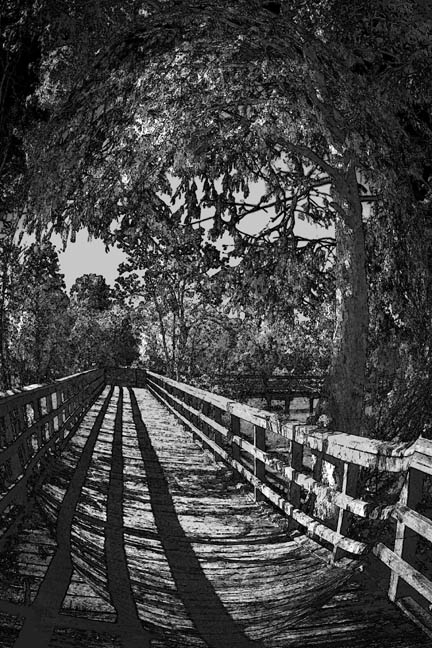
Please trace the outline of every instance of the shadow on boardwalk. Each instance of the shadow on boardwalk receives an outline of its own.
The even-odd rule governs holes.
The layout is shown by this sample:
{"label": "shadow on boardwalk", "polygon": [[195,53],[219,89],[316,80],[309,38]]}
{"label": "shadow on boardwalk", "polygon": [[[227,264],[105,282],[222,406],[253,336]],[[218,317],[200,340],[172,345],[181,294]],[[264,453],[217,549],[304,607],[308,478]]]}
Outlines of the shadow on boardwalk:
{"label": "shadow on boardwalk", "polygon": [[225,609],[213,587],[206,577],[192,546],[178,519],[167,480],[142,419],[134,393],[130,390],[133,418],[137,433],[139,446],[147,477],[151,506],[160,540],[170,567],[177,591],[200,638],[204,640],[209,648],[259,648],[261,644],[247,638]]}

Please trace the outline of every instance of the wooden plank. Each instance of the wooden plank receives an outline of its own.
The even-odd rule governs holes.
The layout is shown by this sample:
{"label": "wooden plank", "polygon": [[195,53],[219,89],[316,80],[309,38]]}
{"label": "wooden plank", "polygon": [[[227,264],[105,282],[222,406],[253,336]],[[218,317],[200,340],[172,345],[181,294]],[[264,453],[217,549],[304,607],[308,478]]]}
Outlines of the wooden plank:
{"label": "wooden plank", "polygon": [[[372,509],[372,505],[362,500],[350,496],[320,482],[316,480],[312,477],[301,472],[295,471],[291,466],[283,465],[283,467],[278,471],[291,481],[295,481],[300,486],[306,490],[320,496],[323,496],[336,505],[361,517],[367,517]],[[268,458],[268,462],[271,466],[275,466],[275,461]],[[278,464],[283,462],[276,461]]]}
{"label": "wooden plank", "polygon": [[[148,376],[152,377],[156,384],[163,384],[170,385],[182,392],[190,394],[201,400],[209,403],[241,419],[258,426],[265,427],[267,420],[272,419],[277,420],[277,416],[265,410],[260,410],[241,403],[235,402],[229,399],[195,387],[163,377],[148,371]],[[149,379],[149,384],[153,381]]]}
{"label": "wooden plank", "polygon": [[[289,464],[293,472],[299,473],[303,471],[303,445],[297,441],[295,434],[294,433],[291,443],[291,447],[289,457]],[[290,482],[289,493],[289,500],[296,508],[300,509],[301,493],[301,489],[298,483],[293,480]]]}
{"label": "wooden plank", "polygon": [[241,422],[239,418],[231,414],[231,441],[232,455],[232,459],[239,462],[241,457],[240,452],[240,445],[234,440],[240,438],[241,430]]}
{"label": "wooden plank", "polygon": [[432,440],[426,439],[420,437],[416,442],[414,455],[411,464],[412,467],[425,473],[425,474],[432,475]]}
{"label": "wooden plank", "polygon": [[[343,465],[342,490],[342,494],[354,497],[356,494],[359,471],[359,466],[354,464],[345,462]],[[345,508],[341,507],[339,510],[337,526],[337,531],[342,535],[346,535],[352,518],[352,513]],[[336,547],[333,552],[333,558],[335,561],[343,557],[343,551],[338,547]]]}
{"label": "wooden plank", "polygon": [[[45,415],[40,415],[40,406],[39,399],[33,403],[33,407],[36,413],[37,412],[39,417],[36,422],[26,429],[24,433],[11,442],[9,446],[0,452],[0,465],[17,453],[18,446],[25,440],[31,437],[33,433],[37,432],[39,437],[41,438],[40,432],[43,425],[47,424],[51,420],[60,413],[66,417],[66,413],[69,409],[69,417],[73,411],[75,414],[82,405],[80,404],[71,411],[71,407],[76,401],[76,397],[72,395],[64,401],[57,410],[53,410]],[[89,383],[85,388],[87,392],[93,383]],[[91,392],[94,394],[98,387]],[[8,420],[8,414],[4,417]],[[12,440],[12,435],[10,437]]]}
{"label": "wooden plank", "polygon": [[74,384],[90,384],[99,381],[102,385],[103,381],[103,370],[99,369],[94,369],[58,379],[47,385],[30,385],[25,387],[17,393],[5,396],[0,399],[0,416],[4,416],[4,413],[9,412],[16,407],[30,403],[36,398],[42,398],[59,388],[62,389],[67,385]]}
{"label": "wooden plank", "polygon": [[[252,472],[231,456],[214,442],[209,440],[209,444],[213,444],[213,449],[226,463],[230,464],[233,468],[250,482],[254,487],[259,489],[265,497],[286,514],[296,520],[299,524],[305,528],[307,533],[312,537],[318,538],[331,544],[340,546],[345,552],[357,555],[365,553],[368,548],[366,544],[358,541],[343,537],[338,533],[330,529],[323,524],[296,508],[291,502],[277,494],[268,486],[257,479]],[[200,438],[204,433],[195,426],[185,417],[176,411],[170,404],[163,400],[156,390],[149,385],[150,391],[156,395],[166,406],[176,416]]]}
{"label": "wooden plank", "polygon": [[432,638],[432,615],[411,597],[405,597],[397,600],[396,603],[400,608],[404,614],[410,618],[431,640]]}
{"label": "wooden plank", "polygon": [[[309,491],[329,497],[336,505],[362,517],[366,517],[371,509],[371,505],[361,500],[349,496],[322,484],[301,472],[295,470],[278,459],[275,460],[271,455],[257,448],[251,443],[239,436],[234,434],[231,439],[233,443],[252,455],[254,459],[264,463],[277,471],[283,476]],[[178,399],[162,387],[158,386],[158,390],[171,400],[181,405],[190,415],[202,420],[220,434],[225,437],[228,432],[227,428],[217,423],[212,419],[196,409]]]}
{"label": "wooden plank", "polygon": [[[266,464],[257,455],[257,451],[265,452],[266,448],[266,430],[263,428],[258,426],[254,426],[254,455],[253,459],[254,463],[254,476],[262,482],[264,482],[266,477]],[[254,488],[254,495],[255,501],[259,501],[263,499],[262,492],[258,489]]]}
{"label": "wooden plank", "polygon": [[336,432],[329,433],[313,426],[303,425],[294,425],[290,423],[272,427],[273,431],[288,439],[295,437],[298,442],[314,450],[321,452],[325,449],[327,454],[341,461],[357,464],[357,465],[389,472],[402,472],[407,470],[415,450],[414,444],[399,444],[381,441],[344,433]]}
{"label": "wooden plank", "polygon": [[406,582],[430,603],[432,603],[432,582],[425,576],[401,558],[395,553],[382,543],[378,543],[372,550],[375,555],[396,574]]}
{"label": "wooden plank", "polygon": [[432,542],[432,520],[426,517],[406,506],[399,503],[393,510],[392,517],[411,529],[416,533],[427,539],[430,542]]}
{"label": "wooden plank", "polygon": [[[0,515],[10,505],[17,502],[21,498],[26,496],[27,484],[34,470],[38,463],[43,457],[47,451],[54,447],[56,442],[62,431],[59,430],[44,444],[32,458],[26,468],[23,474],[19,474],[20,479],[9,487],[8,491],[0,501]],[[65,429],[72,427],[83,413],[82,408],[77,406],[65,424]],[[90,397],[89,402],[101,391],[98,386]]]}
{"label": "wooden plank", "polygon": [[[403,516],[397,521],[394,548],[394,553],[406,562],[414,562],[418,537],[415,531],[411,530],[406,524]],[[398,503],[410,509],[414,509],[422,497],[424,473],[412,468],[408,470]],[[397,572],[392,572],[390,579],[389,590],[389,598],[393,601],[407,593],[402,590],[407,589],[399,581],[399,576]]]}

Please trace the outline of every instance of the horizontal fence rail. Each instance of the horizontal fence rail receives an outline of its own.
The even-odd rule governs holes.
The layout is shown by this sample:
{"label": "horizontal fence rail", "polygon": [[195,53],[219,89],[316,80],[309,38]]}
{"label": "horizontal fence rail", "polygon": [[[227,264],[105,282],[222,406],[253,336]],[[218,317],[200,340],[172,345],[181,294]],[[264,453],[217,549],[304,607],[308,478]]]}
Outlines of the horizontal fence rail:
{"label": "horizontal fence rail", "polygon": [[242,373],[240,374],[221,374],[211,377],[211,390],[239,400],[246,398],[260,398],[266,400],[267,407],[271,407],[272,401],[284,401],[285,414],[289,414],[292,401],[296,398],[306,398],[309,402],[309,413],[313,415],[314,405],[321,393],[324,377],[320,375],[305,375],[287,374],[271,375]]}
{"label": "horizontal fence rail", "polygon": [[[432,542],[432,520],[414,510],[421,497],[425,478],[432,476],[432,442],[421,438],[412,445],[385,442],[349,434],[321,430],[316,427],[282,422],[276,414],[235,402],[225,397],[146,371],[147,386],[192,432],[213,453],[229,464],[252,485],[257,500],[265,498],[287,515],[294,525],[302,527],[306,533],[331,548],[334,561],[346,556],[360,557],[371,551],[390,569],[389,597],[429,633],[432,587],[429,577],[411,565],[417,544],[417,536]],[[376,502],[357,495],[360,470],[405,477],[398,503]],[[379,520],[390,530],[396,525],[393,549],[376,540],[365,542],[353,536],[351,531],[361,519],[366,523]],[[278,437],[287,442],[287,453],[282,457],[268,448],[269,437]],[[332,467],[335,478],[331,484],[324,473],[328,466]],[[144,383],[143,374],[139,380]]]}
{"label": "horizontal fence rail", "polygon": [[[330,432],[313,426],[281,421],[277,415],[142,369],[110,368],[93,370],[59,380],[49,385],[32,386],[0,398],[0,549],[19,523],[35,486],[49,469],[50,461],[61,448],[106,384],[147,388],[168,407],[204,446],[229,465],[251,484],[256,500],[266,499],[288,516],[290,523],[329,548],[333,560],[360,558],[368,554],[376,557],[387,567],[389,576],[388,596],[432,637],[432,531],[431,508],[424,508],[424,502],[432,491],[432,441],[421,438],[411,445],[386,442],[338,432]],[[381,495],[378,502],[361,485],[364,474],[386,475],[395,482],[404,485],[391,496]],[[365,526],[380,523],[381,537],[359,533]],[[426,555],[427,560],[419,563],[419,554]]]}
{"label": "horizontal fence rail", "polygon": [[51,384],[31,386],[26,387],[15,393],[8,393],[0,398],[0,549],[4,546],[6,540],[14,531],[31,503],[31,495],[35,487],[43,478],[50,465],[50,461],[61,449],[67,437],[76,427],[85,413],[104,387],[105,378],[103,369],[95,369],[57,380]]}

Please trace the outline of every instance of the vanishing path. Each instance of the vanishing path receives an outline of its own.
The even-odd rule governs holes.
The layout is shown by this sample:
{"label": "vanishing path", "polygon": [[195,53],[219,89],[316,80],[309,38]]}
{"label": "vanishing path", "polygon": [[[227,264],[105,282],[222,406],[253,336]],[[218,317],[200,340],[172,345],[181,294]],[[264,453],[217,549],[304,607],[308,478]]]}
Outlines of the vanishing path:
{"label": "vanishing path", "polygon": [[0,645],[5,648],[93,648],[184,647],[235,648],[354,647],[407,648],[425,646],[425,637],[388,600],[384,591],[378,594],[364,575],[348,581],[351,575],[348,560],[333,568],[326,563],[327,551],[305,537],[289,535],[285,520],[265,503],[255,503],[238,477],[194,442],[190,433],[146,390],[117,388],[107,388],[89,411],[42,493],[41,504],[49,522],[34,517],[20,533],[13,564],[3,566],[0,575]]}

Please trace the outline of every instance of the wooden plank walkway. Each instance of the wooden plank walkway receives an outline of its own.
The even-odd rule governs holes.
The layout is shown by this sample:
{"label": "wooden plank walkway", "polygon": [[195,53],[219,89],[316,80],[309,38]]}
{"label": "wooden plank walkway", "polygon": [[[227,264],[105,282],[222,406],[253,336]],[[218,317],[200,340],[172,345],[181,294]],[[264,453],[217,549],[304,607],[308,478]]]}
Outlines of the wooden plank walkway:
{"label": "wooden plank walkway", "polygon": [[426,637],[393,606],[365,573],[348,580],[352,573],[348,560],[333,568],[326,564],[327,551],[304,536],[288,534],[286,520],[264,503],[256,503],[238,477],[194,442],[190,433],[145,389],[132,390],[107,387],[87,415],[42,492],[41,503],[45,518],[36,510],[4,557],[0,572],[0,646],[6,648],[92,648],[185,647],[234,648],[355,647],[412,648],[426,645]]}

